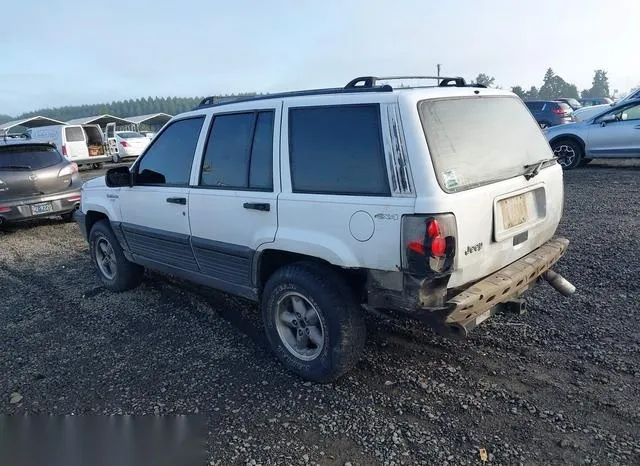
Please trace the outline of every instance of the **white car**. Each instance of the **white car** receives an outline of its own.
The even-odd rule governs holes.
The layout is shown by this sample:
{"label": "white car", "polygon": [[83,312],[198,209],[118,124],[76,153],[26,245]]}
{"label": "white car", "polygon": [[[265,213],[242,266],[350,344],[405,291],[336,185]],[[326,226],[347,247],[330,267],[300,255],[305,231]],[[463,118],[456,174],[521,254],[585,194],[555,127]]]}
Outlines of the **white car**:
{"label": "white car", "polygon": [[117,147],[117,154],[113,154],[112,161],[116,163],[126,159],[137,158],[144,151],[149,144],[150,140],[147,137],[140,133],[132,131],[115,131],[115,139]]}
{"label": "white car", "polygon": [[620,105],[632,100],[640,99],[640,89],[635,89],[621,99],[614,103],[608,104],[603,104],[583,107],[578,109],[573,112],[573,116],[577,122],[585,121],[605,112],[612,108]]}
{"label": "white car", "polygon": [[78,222],[86,238],[99,280],[108,290],[124,291],[140,284],[145,266],[259,302],[266,333],[275,354],[289,369],[310,380],[325,382],[336,379],[358,362],[365,342],[364,308],[393,309],[422,320],[447,333],[463,336],[501,309],[523,309],[521,295],[542,277],[567,296],[575,289],[549,268],[564,254],[569,240],[554,237],[563,209],[563,173],[537,124],[520,99],[510,92],[466,84],[462,78],[437,78],[440,85],[410,88],[394,88],[374,76],[355,79],[343,88],[275,94],[219,104],[207,97],[195,110],[174,117],[156,136],[147,150],[130,168],[118,167],[84,184]]}

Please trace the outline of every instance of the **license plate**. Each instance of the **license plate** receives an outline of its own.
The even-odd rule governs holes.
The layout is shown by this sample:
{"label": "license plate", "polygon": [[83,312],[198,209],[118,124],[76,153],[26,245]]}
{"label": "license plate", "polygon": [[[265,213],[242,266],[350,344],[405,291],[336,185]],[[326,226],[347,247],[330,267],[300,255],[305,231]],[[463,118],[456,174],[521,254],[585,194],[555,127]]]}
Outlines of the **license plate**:
{"label": "license plate", "polygon": [[502,215],[503,225],[503,229],[509,229],[525,223],[528,219],[528,212],[526,198],[524,194],[523,194],[502,200],[499,203]]}
{"label": "license plate", "polygon": [[51,212],[53,211],[53,207],[51,203],[41,203],[37,204],[31,205],[31,210],[33,215],[34,215]]}

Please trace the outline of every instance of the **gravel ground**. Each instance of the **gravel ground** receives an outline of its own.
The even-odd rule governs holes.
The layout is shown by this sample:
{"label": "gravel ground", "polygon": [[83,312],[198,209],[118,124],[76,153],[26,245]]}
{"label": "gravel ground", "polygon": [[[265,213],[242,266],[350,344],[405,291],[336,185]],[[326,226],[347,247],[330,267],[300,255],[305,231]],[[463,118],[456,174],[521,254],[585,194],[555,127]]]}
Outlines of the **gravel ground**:
{"label": "gravel ground", "polygon": [[595,163],[586,168],[567,173],[565,217],[558,232],[573,241],[568,253],[556,268],[580,290],[572,299],[565,299],[545,284],[528,293],[529,312],[522,316],[496,315],[463,342],[441,338],[419,323],[375,315],[367,316],[369,338],[364,358],[354,371],[333,385],[308,384],[285,371],[268,352],[256,307],[239,299],[151,274],[137,290],[115,295],[99,287],[91,268],[86,245],[76,225],[49,219],[0,231],[0,343],[0,405],[2,413],[107,414],[199,413],[208,419],[211,464],[480,464],[479,449],[486,448],[490,464],[640,464],[640,293],[637,279],[640,275],[640,161]]}

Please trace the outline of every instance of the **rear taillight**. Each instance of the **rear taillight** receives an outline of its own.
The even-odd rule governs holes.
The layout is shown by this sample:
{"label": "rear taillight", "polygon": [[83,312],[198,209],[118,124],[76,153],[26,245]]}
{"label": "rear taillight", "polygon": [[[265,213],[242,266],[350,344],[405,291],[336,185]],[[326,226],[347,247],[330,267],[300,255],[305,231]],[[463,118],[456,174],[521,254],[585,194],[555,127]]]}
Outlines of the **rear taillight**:
{"label": "rear taillight", "polygon": [[552,111],[552,113],[560,115],[564,115],[565,113],[565,111],[561,108],[554,108],[550,111]]}
{"label": "rear taillight", "polygon": [[415,275],[424,276],[431,274],[444,274],[452,272],[456,248],[456,226],[454,214],[439,214],[426,216],[427,215],[403,216],[402,228],[403,249],[402,254],[402,266],[405,271]]}
{"label": "rear taillight", "polygon": [[78,173],[78,165],[75,163],[71,163],[59,170],[58,177],[70,176],[76,173]]}
{"label": "rear taillight", "polygon": [[66,145],[62,145],[61,152],[62,150],[62,155],[66,157],[68,154],[67,155],[67,150]]}
{"label": "rear taillight", "polygon": [[11,211],[11,207],[8,207],[0,206],[0,213],[5,213]]}
{"label": "rear taillight", "polygon": [[124,148],[128,147],[128,143],[125,141],[120,141],[120,145],[121,143],[122,147],[126,147]]}

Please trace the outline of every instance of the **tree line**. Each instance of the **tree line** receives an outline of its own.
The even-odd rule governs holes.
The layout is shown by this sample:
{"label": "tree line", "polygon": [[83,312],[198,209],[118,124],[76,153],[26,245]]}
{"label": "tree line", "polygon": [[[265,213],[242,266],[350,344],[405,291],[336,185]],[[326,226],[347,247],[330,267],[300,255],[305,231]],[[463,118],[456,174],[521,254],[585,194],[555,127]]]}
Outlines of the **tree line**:
{"label": "tree line", "polygon": [[[515,86],[511,88],[511,91],[523,99],[535,99],[550,100],[562,97],[579,99],[592,98],[612,97],[609,86],[607,72],[601,69],[595,70],[591,88],[583,90],[579,92],[576,85],[568,82],[558,75],[549,67],[544,76],[542,85],[538,88],[532,85],[527,91],[521,86]],[[475,79],[476,83],[485,85],[488,87],[495,87],[495,78],[481,72]]]}
{"label": "tree line", "polygon": [[[191,110],[200,103],[203,97],[148,97],[146,98],[130,99],[108,103],[50,108],[44,108],[14,116],[0,114],[0,124],[8,121],[17,120],[34,116],[43,116],[63,121],[98,115],[107,114],[125,118],[134,116],[157,113],[165,113],[174,115]],[[253,93],[243,93],[241,94],[231,94],[216,96],[221,101],[246,96],[257,95]]]}

